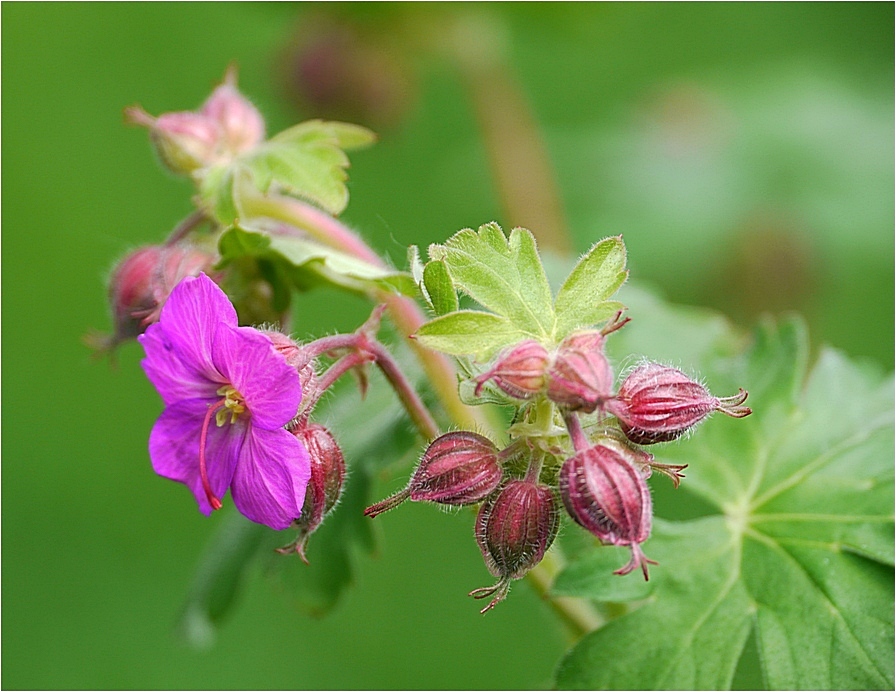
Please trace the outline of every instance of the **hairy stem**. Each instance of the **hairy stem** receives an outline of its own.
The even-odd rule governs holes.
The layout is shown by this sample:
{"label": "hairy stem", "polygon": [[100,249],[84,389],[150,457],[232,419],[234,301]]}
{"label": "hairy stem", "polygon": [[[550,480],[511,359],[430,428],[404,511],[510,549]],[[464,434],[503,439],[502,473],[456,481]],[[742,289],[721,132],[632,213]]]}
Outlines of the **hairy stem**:
{"label": "hairy stem", "polygon": [[[429,411],[402,371],[399,365],[383,345],[363,332],[357,332],[352,334],[324,337],[308,344],[306,348],[312,357],[334,350],[347,349],[355,351],[338,361],[326,371],[320,381],[322,390],[351,368],[371,360],[376,363],[396,393],[411,420],[425,439],[430,440],[438,436],[439,428]],[[338,373],[330,379],[325,380],[331,372]],[[342,363],[346,364],[339,370],[335,369]]]}

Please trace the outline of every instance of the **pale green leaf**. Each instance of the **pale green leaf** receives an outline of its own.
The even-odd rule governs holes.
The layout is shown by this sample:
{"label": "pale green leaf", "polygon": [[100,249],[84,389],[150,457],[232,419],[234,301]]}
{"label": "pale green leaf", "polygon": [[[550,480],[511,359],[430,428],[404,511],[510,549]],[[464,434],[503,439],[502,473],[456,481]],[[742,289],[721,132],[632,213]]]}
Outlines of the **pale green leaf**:
{"label": "pale green leaf", "polygon": [[284,234],[268,234],[234,226],[223,233],[219,241],[219,252],[222,258],[222,265],[246,256],[266,259],[284,267],[298,288],[306,289],[318,284],[328,284],[364,293],[374,288],[391,290],[409,295],[416,295],[416,288],[409,274],[392,269],[376,266],[303,237]]}
{"label": "pale green leaf", "polygon": [[555,301],[556,324],[555,329],[556,338],[560,340],[576,328],[596,325],[609,319],[622,307],[620,303],[608,300],[627,279],[625,246],[620,236],[605,239],[595,244],[591,249],[577,264],[561,287]]}
{"label": "pale green leaf", "polygon": [[375,141],[375,135],[364,127],[342,123],[313,120],[301,123],[278,134],[228,165],[204,170],[198,176],[199,197],[203,206],[210,211],[221,224],[228,225],[240,217],[239,208],[240,187],[244,175],[255,188],[263,193],[274,191],[307,200],[332,214],[339,214],[348,203],[348,192],[345,184],[349,162],[344,150],[365,146]]}
{"label": "pale green leaf", "polygon": [[446,267],[442,261],[432,260],[424,266],[423,280],[430,303],[436,315],[443,315],[458,310],[459,304],[456,290]]}
{"label": "pale green leaf", "polygon": [[524,229],[514,229],[508,239],[496,223],[483,225],[477,232],[470,229],[459,231],[444,244],[430,247],[430,259],[443,261],[457,289],[467,294],[485,308],[507,319],[520,331],[545,339],[551,338],[554,320],[551,291],[541,264],[532,234]]}
{"label": "pale green leaf", "polygon": [[453,355],[472,355],[481,360],[486,360],[501,348],[533,336],[519,330],[509,319],[496,315],[477,311],[463,310],[438,317],[422,325],[414,336],[420,343],[428,348]]}

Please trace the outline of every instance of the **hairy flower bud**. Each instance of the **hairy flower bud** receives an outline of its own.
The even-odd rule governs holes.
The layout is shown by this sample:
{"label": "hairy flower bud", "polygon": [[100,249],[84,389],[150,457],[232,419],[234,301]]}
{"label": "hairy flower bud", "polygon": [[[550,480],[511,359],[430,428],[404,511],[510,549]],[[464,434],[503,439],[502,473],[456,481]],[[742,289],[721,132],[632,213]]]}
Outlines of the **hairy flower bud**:
{"label": "hairy flower bud", "polygon": [[559,512],[553,489],[528,479],[510,481],[492,498],[481,506],[476,521],[476,539],[491,575],[500,578],[495,585],[474,590],[469,595],[479,599],[493,596],[492,601],[480,612],[485,613],[506,597],[511,580],[522,578],[529,570],[540,562],[556,536],[559,525]]}
{"label": "hairy flower bud", "polygon": [[200,109],[200,114],[217,123],[222,135],[221,145],[232,155],[251,149],[263,141],[265,133],[265,123],[259,111],[239,92],[234,83],[235,79],[230,72],[223,83],[215,89]]}
{"label": "hairy flower bud", "polygon": [[307,486],[301,516],[292,523],[299,531],[297,539],[287,547],[277,549],[282,554],[295,552],[307,563],[305,548],[308,539],[335,505],[341,493],[346,470],[343,454],[331,433],[325,427],[311,422],[292,432],[301,441],[308,452],[311,466],[311,475]]}
{"label": "hairy flower bud", "polygon": [[484,384],[491,379],[505,393],[517,399],[528,399],[543,391],[545,384],[545,374],[549,358],[547,351],[538,341],[526,340],[509,349],[500,355],[491,369],[476,378],[475,394],[478,396]]}
{"label": "hairy flower bud", "polygon": [[140,248],[129,254],[113,269],[109,283],[109,296],[115,327],[115,334],[107,340],[106,347],[111,347],[122,341],[135,337],[144,332],[149,325],[158,320],[161,309],[170,293],[180,280],[188,276],[198,276],[201,272],[209,270],[216,258],[211,254],[194,247],[184,246],[161,246],[157,245]]}
{"label": "hairy flower bud", "polygon": [[551,400],[572,410],[580,410],[589,414],[603,405],[612,395],[613,373],[609,363],[604,354],[605,335],[597,330],[570,335],[561,343],[547,374],[548,380],[547,394]]}
{"label": "hairy flower bud", "polygon": [[434,502],[454,506],[474,504],[481,501],[496,489],[502,479],[502,471],[498,463],[498,450],[492,442],[483,436],[469,431],[455,431],[444,434],[432,442],[424,453],[406,489],[366,509],[364,515],[374,517],[397,506],[406,500]]}
{"label": "hairy flower bud", "polygon": [[614,573],[627,574],[637,567],[641,568],[646,581],[648,577],[647,563],[657,564],[645,557],[639,545],[649,537],[652,519],[652,503],[650,493],[641,472],[625,458],[621,450],[598,444],[569,458],[561,467],[559,479],[560,494],[567,511],[572,518],[606,544],[629,546],[632,552],[629,563]]}
{"label": "hairy flower bud", "polygon": [[676,439],[716,410],[737,418],[750,415],[751,409],[742,405],[749,394],[741,388],[736,395],[726,398],[713,397],[703,385],[689,378],[678,369],[649,362],[634,369],[623,382],[615,399],[609,402],[607,407],[619,420],[620,426],[627,437],[636,444],[650,444],[669,441]]}
{"label": "hairy flower bud", "polygon": [[166,113],[155,119],[136,105],[125,110],[125,116],[128,122],[149,128],[151,140],[163,164],[175,174],[188,174],[198,169],[211,165],[215,160],[222,136],[221,128],[215,121],[201,114],[186,111]]}

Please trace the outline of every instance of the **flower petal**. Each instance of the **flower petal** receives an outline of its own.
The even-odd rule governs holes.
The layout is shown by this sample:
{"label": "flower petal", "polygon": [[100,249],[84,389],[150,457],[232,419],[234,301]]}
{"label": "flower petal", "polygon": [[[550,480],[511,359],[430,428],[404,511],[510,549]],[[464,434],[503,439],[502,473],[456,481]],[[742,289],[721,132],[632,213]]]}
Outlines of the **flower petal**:
{"label": "flower petal", "polygon": [[[149,453],[155,472],[161,476],[186,484],[194,494],[202,513],[210,516],[212,509],[202,483],[199,470],[199,453],[201,430],[209,406],[214,404],[215,400],[193,399],[179,402],[167,407],[154,425],[149,441]],[[205,453],[207,474],[212,491],[218,499],[222,498],[231,482],[249,427],[243,424],[229,424],[218,428],[213,417],[208,428]]]}
{"label": "flower petal", "polygon": [[213,355],[215,366],[242,396],[250,413],[252,427],[269,430],[281,428],[296,415],[301,401],[301,383],[298,373],[274,347],[271,341],[266,335],[251,327],[236,327],[221,323],[214,335]]}
{"label": "flower petal", "polygon": [[188,399],[203,399],[214,397],[217,390],[223,382],[223,378],[218,374],[214,380],[209,378],[207,373],[199,370],[191,364],[185,361],[167,336],[165,329],[158,324],[152,324],[138,339],[147,356],[140,362],[148,378],[158,391],[166,405]]}
{"label": "flower petal", "polygon": [[214,381],[216,373],[212,357],[212,346],[217,326],[222,323],[236,326],[238,322],[236,312],[226,295],[215,283],[201,272],[197,277],[185,277],[172,291],[161,311],[159,323],[164,331],[166,337],[185,364]]}
{"label": "flower petal", "polygon": [[310,462],[307,451],[297,437],[283,429],[265,430],[253,427],[243,444],[231,487],[233,501],[240,512],[249,519],[277,530],[285,529],[300,516],[307,484],[310,477]]}

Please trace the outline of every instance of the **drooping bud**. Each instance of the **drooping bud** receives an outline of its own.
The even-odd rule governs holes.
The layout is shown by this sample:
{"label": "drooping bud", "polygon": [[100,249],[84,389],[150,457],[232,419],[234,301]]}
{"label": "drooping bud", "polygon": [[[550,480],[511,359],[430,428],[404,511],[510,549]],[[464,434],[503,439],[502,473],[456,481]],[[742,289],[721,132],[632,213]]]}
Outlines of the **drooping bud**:
{"label": "drooping bud", "polygon": [[590,331],[571,335],[562,342],[548,371],[548,397],[553,401],[570,409],[590,413],[603,406],[605,401],[612,396],[613,380],[613,372],[604,353],[605,334],[598,331]]}
{"label": "drooping bud", "polygon": [[493,597],[489,604],[480,612],[485,613],[506,597],[511,581],[523,577],[529,570],[540,562],[556,536],[559,525],[559,510],[554,491],[532,479],[527,478],[510,482],[480,508],[476,521],[476,539],[490,573],[499,579],[495,585],[474,590],[468,594],[478,599]]}
{"label": "drooping bud", "polygon": [[476,378],[475,394],[478,396],[484,384],[491,379],[505,393],[517,399],[529,399],[544,390],[546,369],[548,365],[549,356],[544,346],[535,340],[526,340],[507,350],[498,357],[491,369]]}
{"label": "drooping bud", "polygon": [[675,440],[716,410],[736,418],[744,417],[751,413],[751,409],[742,405],[749,394],[741,388],[736,395],[725,398],[713,397],[703,385],[689,378],[681,371],[661,364],[648,362],[633,370],[622,384],[616,397],[606,406],[618,419],[622,430],[631,441],[640,444],[650,444]]}
{"label": "drooping bud", "polygon": [[112,271],[108,289],[115,330],[115,334],[104,339],[100,337],[93,338],[94,344],[99,349],[112,348],[121,342],[143,333],[149,325],[158,320],[161,309],[171,291],[184,277],[197,276],[202,272],[210,270],[216,259],[212,254],[191,246],[164,246],[156,245],[137,249],[120,261]]}
{"label": "drooping bud", "polygon": [[163,164],[175,174],[187,174],[210,165],[215,162],[222,137],[221,127],[215,121],[201,114],[186,111],[166,113],[156,118],[152,117],[137,105],[124,110],[127,122],[149,128],[151,140]]}
{"label": "drooping bud", "polygon": [[260,112],[236,88],[235,72],[231,68],[225,77],[224,83],[217,87],[201,107],[199,113],[217,123],[222,133],[222,145],[232,156],[251,149],[263,141],[265,133],[265,124]]}
{"label": "drooping bud", "polygon": [[625,574],[640,566],[646,581],[648,577],[647,563],[656,564],[643,554],[639,545],[649,537],[652,520],[652,503],[649,491],[642,474],[619,450],[598,444],[567,459],[561,467],[559,478],[560,495],[569,515],[578,523],[606,544],[631,547],[632,555],[628,564],[614,573]]}
{"label": "drooping bud", "polygon": [[343,455],[336,441],[327,429],[317,423],[310,423],[299,428],[293,432],[307,449],[311,465],[311,474],[307,487],[301,515],[292,525],[300,531],[294,543],[276,550],[282,554],[296,552],[306,564],[305,548],[309,537],[319,526],[338,500],[341,493],[345,474],[345,464]]}
{"label": "drooping bud", "polygon": [[399,505],[406,500],[434,502],[452,506],[462,506],[480,502],[497,488],[502,478],[502,471],[498,462],[498,450],[492,442],[483,436],[469,431],[455,431],[444,434],[432,442],[424,453],[406,488],[400,492],[367,508],[363,514],[372,518]]}

